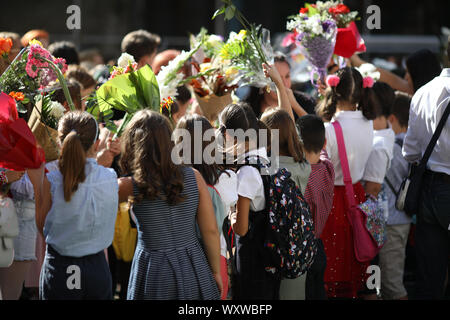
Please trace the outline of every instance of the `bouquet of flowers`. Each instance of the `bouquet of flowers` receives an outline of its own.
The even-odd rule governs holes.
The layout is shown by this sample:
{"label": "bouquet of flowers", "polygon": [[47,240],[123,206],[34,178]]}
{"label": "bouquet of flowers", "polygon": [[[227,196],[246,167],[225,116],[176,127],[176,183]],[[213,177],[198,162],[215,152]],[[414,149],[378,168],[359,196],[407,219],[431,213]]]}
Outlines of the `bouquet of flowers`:
{"label": "bouquet of flowers", "polygon": [[306,57],[313,67],[313,71],[311,73],[311,82],[314,83],[314,73],[318,74],[320,79],[324,84],[327,73],[327,66],[333,54],[336,38],[337,31],[335,20],[326,12],[321,13],[311,5],[307,4],[307,10],[300,10],[299,14],[291,17],[293,19],[287,22],[287,29],[296,32],[296,40],[300,45],[301,50],[304,56]]}
{"label": "bouquet of flowers", "polygon": [[200,42],[200,49],[193,55],[192,62],[192,74],[190,84],[192,87],[197,101],[202,111],[203,115],[211,121],[215,120],[220,112],[224,107],[232,102],[231,95],[232,91],[238,87],[238,83],[240,79],[238,68],[234,65],[230,59],[224,58],[221,54],[222,49],[226,46],[221,37],[214,35],[208,35],[206,29],[202,29],[200,33],[196,36],[191,36],[191,47],[196,47]]}
{"label": "bouquet of flowers", "polygon": [[8,92],[11,97],[15,99],[18,111],[22,113],[27,113],[28,125],[40,146],[42,147],[45,153],[45,160],[48,162],[57,159],[59,154],[59,149],[56,142],[58,137],[57,130],[57,125],[59,120],[66,110],[62,105],[51,100],[50,95],[44,96],[45,87],[56,80],[62,87],[69,107],[73,110],[75,109],[65,80],[63,74],[68,69],[64,59],[53,57],[47,50],[43,48],[39,41],[32,40],[29,47],[23,49],[0,78],[0,87],[2,91]]}
{"label": "bouquet of flowers", "polygon": [[171,60],[167,66],[163,66],[160,71],[156,77],[160,92],[160,96],[161,102],[165,99],[171,98],[175,98],[177,95],[177,87],[182,85],[192,80],[192,77],[188,77],[182,72],[180,72],[183,67],[192,57],[200,48],[203,42],[203,38],[189,51],[187,52],[183,50],[175,59]]}
{"label": "bouquet of flowers", "polygon": [[364,42],[360,35],[356,26],[355,21],[359,19],[357,11],[352,11],[341,1],[317,1],[316,4],[307,4],[302,8],[300,9],[300,13],[313,14],[317,13],[321,15],[327,15],[333,19],[336,23],[337,28],[337,33],[334,54],[345,58],[349,58],[356,52],[364,52],[366,49]]}
{"label": "bouquet of flowers", "polygon": [[29,47],[23,49],[17,56],[7,69],[0,77],[0,90],[11,95],[17,101],[17,108],[19,112],[24,113],[28,112],[30,114],[33,106],[32,104],[36,95],[46,86],[51,82],[57,80],[62,85],[66,99],[71,109],[74,110],[75,108],[71,99],[63,74],[68,69],[64,59],[59,58],[55,58],[45,49],[41,45],[38,40],[32,40]]}
{"label": "bouquet of flowers", "polygon": [[[157,80],[151,68],[147,65],[137,70],[137,66],[133,57],[127,54],[122,54],[118,61],[118,66],[113,68],[110,79],[97,90],[93,99],[89,101],[87,110],[99,120],[106,122],[106,127],[115,134],[114,138],[120,136],[126,126],[131,119],[135,112],[142,109],[149,108],[157,111],[160,103],[160,94]],[[118,129],[111,120],[113,113],[113,109],[124,111],[125,115]]]}
{"label": "bouquet of flowers", "polygon": [[220,54],[223,60],[230,60],[232,65],[239,69],[239,77],[241,85],[251,85],[259,87],[267,87],[271,84],[271,80],[265,77],[262,66],[263,62],[273,64],[273,51],[270,42],[270,34],[268,30],[249,22],[237,8],[233,4],[231,0],[223,0],[224,6],[215,12],[213,19],[222,14],[225,14],[225,20],[230,20],[234,17],[240,22],[244,29],[237,34],[235,32],[231,32],[227,41],[222,48]]}

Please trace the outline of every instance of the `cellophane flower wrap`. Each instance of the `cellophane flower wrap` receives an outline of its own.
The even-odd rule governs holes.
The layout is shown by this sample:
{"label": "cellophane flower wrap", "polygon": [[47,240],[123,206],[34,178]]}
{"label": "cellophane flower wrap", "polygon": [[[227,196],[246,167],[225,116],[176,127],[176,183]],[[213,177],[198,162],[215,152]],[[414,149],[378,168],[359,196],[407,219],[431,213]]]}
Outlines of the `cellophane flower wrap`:
{"label": "cellophane flower wrap", "polygon": [[255,35],[260,43],[261,49],[266,59],[266,61],[262,61],[257,49],[253,42],[248,39],[248,31],[242,29],[239,33],[231,32],[227,41],[221,50],[220,54],[223,60],[229,60],[239,71],[238,79],[241,86],[246,85],[250,85],[261,88],[267,87],[272,85],[272,81],[265,76],[262,66],[262,62],[266,62],[270,64],[274,64],[274,55],[270,40],[270,32],[266,29],[260,27],[259,25],[255,30]]}
{"label": "cellophane flower wrap", "polygon": [[219,97],[229,94],[238,87],[239,78],[239,69],[234,65],[230,59],[224,59],[220,53],[225,45],[223,38],[217,35],[208,35],[206,29],[203,28],[197,36],[191,36],[191,48],[195,48],[201,42],[199,50],[192,56],[192,79],[190,83],[195,93],[200,97],[215,95]]}
{"label": "cellophane flower wrap", "polygon": [[335,46],[337,30],[336,22],[326,13],[321,14],[316,10],[309,9],[308,11],[301,12],[297,15],[290,17],[292,18],[287,24],[287,29],[297,33],[296,44],[300,46],[302,53],[313,67],[311,74],[311,80],[314,85],[314,74],[318,74],[320,80],[324,83],[327,73],[327,66],[333,54]]}

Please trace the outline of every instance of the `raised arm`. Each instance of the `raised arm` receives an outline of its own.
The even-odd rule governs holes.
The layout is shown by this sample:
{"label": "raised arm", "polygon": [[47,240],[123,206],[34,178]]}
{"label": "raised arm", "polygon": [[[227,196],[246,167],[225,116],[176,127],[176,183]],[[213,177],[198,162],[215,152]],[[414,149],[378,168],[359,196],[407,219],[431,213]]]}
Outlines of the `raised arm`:
{"label": "raised arm", "polygon": [[[384,82],[388,84],[395,90],[401,91],[412,95],[414,93],[410,87],[407,80],[404,79],[387,70],[377,67],[376,70],[380,73],[380,77],[379,81]],[[349,59],[354,67],[358,67],[363,64],[368,62],[362,60],[356,53]]]}
{"label": "raised arm", "polygon": [[295,121],[290,100],[283,82],[279,73],[276,67],[267,64],[263,64],[263,69],[266,77],[270,77],[275,84],[277,89],[278,102],[278,106],[282,109],[286,110],[289,114],[292,120]]}

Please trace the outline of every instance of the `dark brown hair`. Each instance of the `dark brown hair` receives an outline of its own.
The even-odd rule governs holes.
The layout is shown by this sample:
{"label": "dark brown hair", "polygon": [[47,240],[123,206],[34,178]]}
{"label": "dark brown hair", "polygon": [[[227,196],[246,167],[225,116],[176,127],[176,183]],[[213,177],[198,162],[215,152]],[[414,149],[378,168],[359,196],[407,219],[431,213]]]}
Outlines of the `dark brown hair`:
{"label": "dark brown hair", "polygon": [[171,139],[172,131],[172,126],[168,118],[156,112],[148,110],[143,110],[136,113],[131,120],[121,138],[121,151],[120,166],[124,175],[132,175],[140,192],[135,201],[162,199],[172,205],[182,202],[185,198],[182,194],[184,187],[184,178],[181,166],[174,164],[171,158],[171,155],[174,144]]}
{"label": "dark brown hair", "polygon": [[59,160],[59,169],[63,177],[63,184],[65,201],[69,202],[72,196],[77,190],[80,183],[84,182],[86,177],[85,173],[86,153],[92,146],[98,136],[98,127],[96,121],[93,116],[86,112],[75,111],[66,113],[59,122],[58,130],[60,142],[62,146],[61,154]]}
{"label": "dark brown hair", "polygon": [[378,82],[374,83],[372,88],[374,93],[368,103],[373,104],[372,108],[377,116],[375,117],[383,116],[387,118],[390,114],[392,106],[394,102],[395,96],[395,92],[390,85],[384,82]]}
{"label": "dark brown hair", "polygon": [[[205,180],[208,185],[214,185],[217,183],[220,173],[220,168],[216,163],[208,164],[203,161],[201,164],[196,164],[194,160],[195,153],[194,143],[195,143],[194,139],[200,139],[197,137],[195,137],[195,126],[196,124],[201,126],[201,132],[202,146],[201,150],[202,154],[208,145],[215,142],[214,135],[210,141],[203,140],[204,134],[208,129],[213,129],[213,128],[209,121],[203,116],[196,114],[183,116],[180,120],[177,125],[176,129],[185,129],[189,132],[191,140],[190,142],[191,146],[191,157],[190,162],[192,167],[199,171]],[[175,142],[177,143],[181,143],[181,137]],[[212,157],[216,156],[213,152]]]}
{"label": "dark brown hair", "polygon": [[295,162],[301,162],[304,160],[303,147],[298,135],[295,125],[287,111],[277,108],[271,108],[263,113],[261,120],[270,130],[279,129],[279,145],[280,151],[293,158]]}
{"label": "dark brown hair", "polygon": [[81,84],[82,88],[82,90],[95,86],[97,84],[93,77],[90,75],[86,69],[78,65],[69,65],[66,74],[66,78],[71,79],[73,79],[77,81]]}
{"label": "dark brown hair", "polygon": [[[82,110],[81,97],[81,84],[77,80],[71,79],[67,79],[67,84],[71,98],[74,104],[76,110]],[[54,91],[51,99],[63,104],[67,102],[62,87],[58,84],[54,83],[45,89],[46,92],[50,92]]]}
{"label": "dark brown hair", "polygon": [[140,59],[146,55],[150,55],[154,53],[159,45],[161,40],[159,36],[144,30],[138,30],[128,33],[123,39],[121,45],[121,50],[133,56],[136,62],[139,62]]}
{"label": "dark brown hair", "polygon": [[411,96],[405,93],[398,91],[395,92],[395,97],[394,102],[392,106],[391,113],[392,114],[396,117],[402,127],[408,127],[409,117],[409,113],[411,101]]}
{"label": "dark brown hair", "polygon": [[339,69],[336,74],[340,79],[339,84],[334,87],[328,87],[325,92],[325,97],[317,107],[317,111],[318,115],[330,122],[336,112],[337,105],[339,101],[346,102],[352,104],[358,104],[358,109],[361,110],[365,118],[372,121],[376,116],[371,104],[367,102],[373,97],[373,92],[371,88],[363,88],[363,78],[359,71],[355,68],[345,67],[346,68]]}
{"label": "dark brown hair", "polygon": [[297,123],[304,148],[308,152],[316,153],[320,153],[324,146],[326,138],[326,133],[325,129],[324,124],[321,118],[315,115],[307,115],[300,117],[297,121]]}

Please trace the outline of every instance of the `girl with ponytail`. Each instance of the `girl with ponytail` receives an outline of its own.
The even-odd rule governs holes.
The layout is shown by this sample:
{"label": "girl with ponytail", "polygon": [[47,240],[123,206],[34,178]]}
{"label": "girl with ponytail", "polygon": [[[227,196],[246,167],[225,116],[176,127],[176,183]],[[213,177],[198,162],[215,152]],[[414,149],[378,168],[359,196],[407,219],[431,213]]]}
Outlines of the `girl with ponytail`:
{"label": "girl with ponytail", "polygon": [[355,68],[345,67],[327,78],[328,87],[325,92],[325,97],[318,107],[318,114],[325,120],[326,136],[326,150],[334,166],[335,173],[333,206],[321,237],[323,241],[327,259],[327,265],[324,279],[327,289],[327,293],[330,298],[356,298],[359,291],[364,290],[366,271],[368,264],[358,262],[355,257],[351,227],[347,215],[348,208],[341,164],[333,122],[338,121],[342,129],[352,182],[357,203],[365,202],[366,198],[364,189],[360,182],[363,177],[365,167],[372,149],[373,135],[373,127],[372,120],[376,117],[371,102],[373,93],[371,88],[374,80],[368,77],[364,79]]}
{"label": "girl with ponytail", "polygon": [[34,188],[36,207],[36,222],[38,230],[43,233],[47,247],[41,275],[40,288],[40,299],[68,299],[73,300],[90,299],[112,299],[112,289],[111,276],[104,251],[112,243],[118,204],[118,189],[117,174],[112,170],[99,165],[95,160],[99,143],[98,137],[99,129],[96,121],[89,113],[77,111],[65,114],[59,123],[59,141],[62,147],[58,165],[59,170],[44,174],[44,166],[38,169],[27,171]]}

